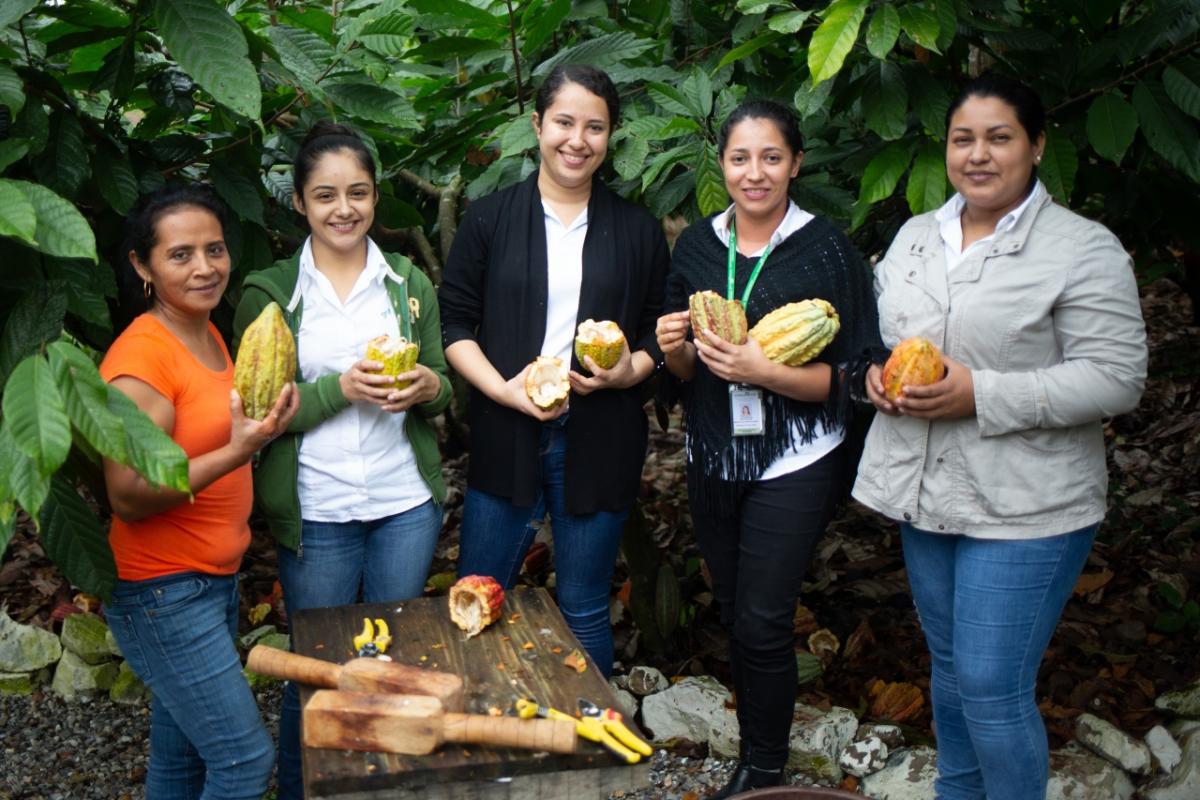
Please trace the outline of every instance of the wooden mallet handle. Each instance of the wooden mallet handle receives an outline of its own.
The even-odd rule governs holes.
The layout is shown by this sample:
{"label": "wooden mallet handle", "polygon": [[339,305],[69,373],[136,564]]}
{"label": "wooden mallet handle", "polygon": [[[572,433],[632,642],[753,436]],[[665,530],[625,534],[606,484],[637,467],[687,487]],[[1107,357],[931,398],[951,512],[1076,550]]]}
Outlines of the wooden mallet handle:
{"label": "wooden mallet handle", "polygon": [[249,670],[259,674],[293,681],[307,685],[337,689],[340,674],[342,669],[341,665],[263,645],[255,645],[248,654],[246,665]]}
{"label": "wooden mallet handle", "polygon": [[563,753],[574,753],[577,748],[577,737],[574,723],[561,720],[545,719],[525,719],[456,713],[446,713],[442,720],[442,733],[445,742],[469,743]]}

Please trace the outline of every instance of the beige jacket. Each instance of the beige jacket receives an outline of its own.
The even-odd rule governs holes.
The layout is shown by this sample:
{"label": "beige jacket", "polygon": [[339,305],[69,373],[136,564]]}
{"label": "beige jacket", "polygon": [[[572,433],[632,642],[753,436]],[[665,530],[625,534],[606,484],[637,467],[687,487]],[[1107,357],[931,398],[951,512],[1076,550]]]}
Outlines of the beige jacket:
{"label": "beige jacket", "polygon": [[1139,402],[1146,375],[1147,353],[1145,333],[1131,259],[1109,230],[1057,205],[1046,194],[1023,212],[1015,227],[967,258],[947,276],[942,242],[934,212],[915,217],[903,226],[875,273],[882,339],[890,347],[907,337],[925,336],[972,369],[977,416],[959,420],[933,422],[876,414],[868,436],[852,495],[870,508],[926,531],[1005,539],[1034,538],[1065,533],[1101,521],[1106,511],[1107,473],[1101,419],[1131,410]]}

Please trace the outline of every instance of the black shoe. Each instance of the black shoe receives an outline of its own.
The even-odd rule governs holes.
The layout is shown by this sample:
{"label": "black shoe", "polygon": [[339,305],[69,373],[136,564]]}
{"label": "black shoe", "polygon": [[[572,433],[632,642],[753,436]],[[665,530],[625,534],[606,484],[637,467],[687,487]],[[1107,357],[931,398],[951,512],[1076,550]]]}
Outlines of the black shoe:
{"label": "black shoe", "polygon": [[708,800],[726,800],[740,794],[754,789],[780,785],[783,781],[783,770],[764,770],[756,768],[741,762],[726,785],[716,793],[709,796]]}

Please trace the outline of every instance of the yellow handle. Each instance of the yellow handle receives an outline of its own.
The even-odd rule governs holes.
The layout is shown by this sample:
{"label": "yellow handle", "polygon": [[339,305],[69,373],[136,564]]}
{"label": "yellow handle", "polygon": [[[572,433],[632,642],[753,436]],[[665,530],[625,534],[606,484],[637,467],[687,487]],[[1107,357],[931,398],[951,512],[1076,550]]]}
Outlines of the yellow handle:
{"label": "yellow handle", "polygon": [[622,721],[615,719],[609,719],[606,723],[606,729],[621,743],[644,756],[650,756],[653,752],[651,746],[631,731]]}
{"label": "yellow handle", "polygon": [[586,717],[577,721],[577,733],[582,737],[601,744],[628,763],[633,764],[640,761],[640,755],[626,747],[609,733],[602,721],[594,717]]}

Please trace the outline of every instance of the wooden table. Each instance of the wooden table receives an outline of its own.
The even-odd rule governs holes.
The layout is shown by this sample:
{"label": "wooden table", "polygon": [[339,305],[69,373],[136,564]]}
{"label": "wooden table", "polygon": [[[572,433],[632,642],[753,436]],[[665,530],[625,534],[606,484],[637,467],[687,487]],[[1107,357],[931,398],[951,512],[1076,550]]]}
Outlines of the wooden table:
{"label": "wooden table", "polygon": [[[568,713],[576,713],[578,697],[584,697],[603,707],[617,705],[613,692],[590,658],[583,674],[563,665],[563,658],[580,646],[545,589],[516,588],[506,594],[502,618],[470,640],[450,621],[446,596],[422,598],[391,604],[361,605],[299,611],[292,620],[293,645],[298,653],[340,663],[354,656],[351,640],[361,630],[363,617],[386,620],[394,640],[387,653],[397,662],[454,672],[464,677],[466,711],[472,713],[507,712],[517,698],[528,697]],[[579,752],[570,755],[448,744],[426,757],[303,748],[303,775],[308,799],[354,800],[385,797],[407,800],[531,800],[570,798],[603,800],[617,790],[631,791],[649,785],[648,759],[629,766],[596,743],[581,740]],[[306,703],[312,690],[301,688],[301,703]]]}

